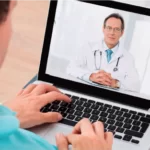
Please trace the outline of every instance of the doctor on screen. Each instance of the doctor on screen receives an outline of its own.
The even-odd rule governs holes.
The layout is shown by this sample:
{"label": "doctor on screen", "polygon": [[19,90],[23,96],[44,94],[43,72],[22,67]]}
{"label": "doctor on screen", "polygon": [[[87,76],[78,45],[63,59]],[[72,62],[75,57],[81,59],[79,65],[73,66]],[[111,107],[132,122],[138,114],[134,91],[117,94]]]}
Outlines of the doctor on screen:
{"label": "doctor on screen", "polygon": [[119,41],[122,36],[124,32],[124,22],[123,17],[116,13],[114,13],[110,15],[104,20],[103,30],[104,38],[101,40],[97,42],[89,42],[84,46],[79,54],[75,60],[71,61],[67,69],[67,74],[71,75],[82,80],[94,85],[95,83],[100,85],[104,85],[113,88],[123,89],[131,91],[138,92],[140,91],[140,82],[138,74],[134,64],[134,60],[131,54],[122,46],[120,41]]}

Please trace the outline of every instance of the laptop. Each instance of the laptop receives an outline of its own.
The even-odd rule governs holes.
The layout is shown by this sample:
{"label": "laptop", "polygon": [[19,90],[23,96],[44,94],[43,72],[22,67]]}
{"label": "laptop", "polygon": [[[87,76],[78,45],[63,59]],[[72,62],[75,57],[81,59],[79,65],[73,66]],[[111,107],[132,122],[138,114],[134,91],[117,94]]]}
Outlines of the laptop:
{"label": "laptop", "polygon": [[[53,85],[60,89],[65,94],[69,96],[72,100],[71,104],[61,101],[56,101],[41,108],[41,112],[45,113],[48,112],[60,112],[64,118],[58,123],[42,125],[29,129],[39,135],[51,143],[55,145],[55,134],[61,132],[67,134],[71,132],[73,128],[73,126],[83,118],[88,118],[92,123],[96,121],[101,121],[104,123],[105,131],[113,132],[114,138],[113,150],[125,150],[129,149],[136,150],[147,150],[150,146],[150,127],[149,129],[150,121],[150,94],[149,85],[150,81],[149,76],[150,46],[149,41],[150,37],[150,9],[114,1],[93,1],[71,0],[56,0],[50,2],[49,12],[43,48],[38,76],[38,80],[34,83],[45,83]],[[109,86],[101,85],[95,85],[85,81],[82,79],[69,74],[67,72],[68,67],[74,58],[81,54],[83,49],[81,49],[83,43],[86,43],[90,40],[100,41],[103,36],[102,29],[103,23],[105,18],[112,13],[120,14],[125,19],[125,29],[124,34],[120,40],[124,43],[124,46],[133,58],[135,68],[139,77],[140,85],[140,90],[136,91],[122,88],[109,88]],[[118,69],[126,70],[118,65]]]}

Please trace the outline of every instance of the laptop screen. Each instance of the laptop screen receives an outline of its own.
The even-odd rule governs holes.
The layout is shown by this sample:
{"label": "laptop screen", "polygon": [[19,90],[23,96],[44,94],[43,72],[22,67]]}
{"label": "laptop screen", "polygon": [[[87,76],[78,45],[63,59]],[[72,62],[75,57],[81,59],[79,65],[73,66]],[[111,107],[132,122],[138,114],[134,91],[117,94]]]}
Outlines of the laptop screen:
{"label": "laptop screen", "polygon": [[98,88],[102,88],[140,97],[146,97],[150,98],[150,92],[149,88],[150,82],[150,41],[150,17],[145,15],[135,13],[113,8],[83,2],[74,0],[59,0],[57,6],[54,25],[46,69],[46,74],[68,80],[97,87]]}

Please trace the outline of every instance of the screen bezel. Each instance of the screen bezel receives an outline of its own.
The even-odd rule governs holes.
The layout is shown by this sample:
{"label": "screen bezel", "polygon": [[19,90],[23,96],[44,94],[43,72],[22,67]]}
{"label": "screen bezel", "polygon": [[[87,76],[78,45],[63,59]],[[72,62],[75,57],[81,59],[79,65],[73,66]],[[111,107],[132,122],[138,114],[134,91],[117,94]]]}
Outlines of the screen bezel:
{"label": "screen bezel", "polygon": [[[52,83],[56,86],[71,90],[85,94],[86,94],[104,99],[131,106],[137,107],[139,108],[148,110],[150,106],[150,100],[143,98],[129,95],[112,91],[110,90],[100,88],[96,88],[96,87],[68,80],[46,74],[47,60],[48,60],[50,44],[52,36],[53,27],[55,16],[56,9],[57,5],[57,0],[53,1],[54,0],[50,1],[49,13],[48,16],[46,29],[43,47],[40,64],[38,76],[38,80],[46,82]],[[131,12],[145,15],[150,16],[150,9],[123,3],[114,1],[89,1],[79,0],[82,2],[89,3],[102,6],[106,6],[112,8],[114,8]]]}

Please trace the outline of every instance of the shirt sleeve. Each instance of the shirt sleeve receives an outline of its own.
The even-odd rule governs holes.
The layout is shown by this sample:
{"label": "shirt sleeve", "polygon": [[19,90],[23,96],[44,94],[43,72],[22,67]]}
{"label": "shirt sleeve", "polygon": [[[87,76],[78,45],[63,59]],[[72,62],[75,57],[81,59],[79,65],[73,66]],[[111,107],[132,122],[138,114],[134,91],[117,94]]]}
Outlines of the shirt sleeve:
{"label": "shirt sleeve", "polygon": [[53,145],[52,145],[48,142],[35,134],[26,130],[19,128],[19,122],[17,118],[16,117],[16,113],[15,113],[7,108],[1,105],[0,106],[0,149],[3,150],[57,150],[57,147]]}

